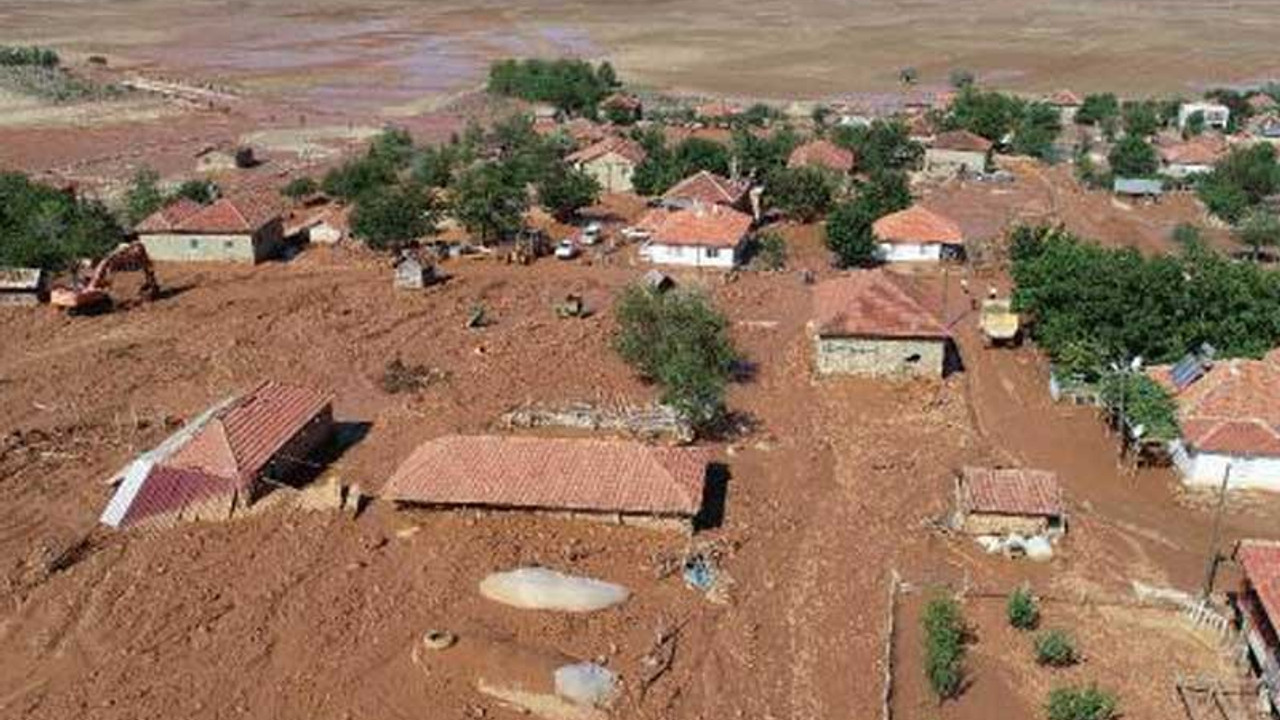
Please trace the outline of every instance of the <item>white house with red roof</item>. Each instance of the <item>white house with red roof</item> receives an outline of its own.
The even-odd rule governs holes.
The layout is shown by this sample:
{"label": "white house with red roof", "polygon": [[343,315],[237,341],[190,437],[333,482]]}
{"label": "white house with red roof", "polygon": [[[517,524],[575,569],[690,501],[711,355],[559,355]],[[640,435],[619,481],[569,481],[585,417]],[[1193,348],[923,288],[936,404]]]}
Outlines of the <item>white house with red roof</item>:
{"label": "white house with red roof", "polygon": [[178,200],[146,218],[134,228],[152,260],[189,262],[212,261],[257,263],[275,256],[284,244],[284,225],[279,207],[263,197],[246,195],[235,198],[221,198],[206,206],[186,199]]}
{"label": "white house with red roof", "polygon": [[1061,124],[1066,127],[1074,124],[1076,115],[1083,104],[1082,98],[1074,92],[1068,89],[1061,89],[1050,94],[1044,98],[1044,102],[1058,110]]}
{"label": "white house with red roof", "polygon": [[1263,360],[1239,359],[1216,361],[1204,369],[1185,371],[1165,366],[1153,367],[1148,374],[1172,393],[1175,400],[1182,437],[1171,445],[1172,460],[1187,485],[1218,487],[1229,469],[1229,487],[1280,491],[1280,349],[1271,351]]}
{"label": "white house with red roof", "polygon": [[640,257],[654,264],[677,265],[702,268],[731,269],[742,262],[746,243],[753,224],[752,216],[725,205],[696,203],[689,207],[673,209],[662,208],[653,210],[638,223],[639,227],[649,232],[649,238],[640,249]]}
{"label": "white house with red roof", "polygon": [[637,166],[647,158],[647,153],[640,144],[628,138],[616,136],[601,140],[571,154],[565,158],[568,163],[594,177],[606,193],[623,193],[633,191],[632,178]]}
{"label": "white house with red roof", "polygon": [[906,209],[881,217],[873,223],[872,230],[877,242],[879,257],[886,262],[938,262],[946,257],[957,256],[962,252],[964,240],[962,230],[954,220],[920,205],[914,205]]}
{"label": "white house with red roof", "polygon": [[1233,555],[1242,575],[1240,587],[1229,595],[1235,614],[1235,622],[1243,637],[1252,661],[1250,664],[1261,682],[1260,695],[1273,710],[1280,706],[1280,543],[1272,540],[1247,539],[1239,542]]}
{"label": "white house with red roof", "polygon": [[142,454],[114,478],[118,488],[101,515],[101,522],[113,528],[170,526],[182,521],[227,519],[271,490],[271,481],[288,481],[308,473],[308,457],[329,438],[333,428],[332,397],[306,388],[267,381],[241,396],[224,400],[205,411],[151,451]]}
{"label": "white house with red roof", "polygon": [[819,375],[841,374],[874,376],[941,377],[946,368],[950,334],[934,315],[904,290],[884,270],[866,270],[854,272],[819,284],[814,288],[812,318],[810,328],[814,338],[815,368]]}

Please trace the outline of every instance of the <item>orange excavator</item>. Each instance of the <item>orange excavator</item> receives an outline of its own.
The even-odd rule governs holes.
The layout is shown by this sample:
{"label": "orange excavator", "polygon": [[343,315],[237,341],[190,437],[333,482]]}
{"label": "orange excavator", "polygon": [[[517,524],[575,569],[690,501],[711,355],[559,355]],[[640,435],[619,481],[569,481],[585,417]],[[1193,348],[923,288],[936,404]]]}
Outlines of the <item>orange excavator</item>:
{"label": "orange excavator", "polygon": [[87,283],[81,283],[78,277],[74,278],[72,287],[56,287],[50,293],[50,305],[75,313],[100,311],[111,306],[112,299],[108,292],[112,274],[120,272],[140,272],[144,274],[144,281],[139,293],[145,300],[155,300],[159,295],[160,290],[151,261],[143,244],[135,241],[121,244],[94,267]]}

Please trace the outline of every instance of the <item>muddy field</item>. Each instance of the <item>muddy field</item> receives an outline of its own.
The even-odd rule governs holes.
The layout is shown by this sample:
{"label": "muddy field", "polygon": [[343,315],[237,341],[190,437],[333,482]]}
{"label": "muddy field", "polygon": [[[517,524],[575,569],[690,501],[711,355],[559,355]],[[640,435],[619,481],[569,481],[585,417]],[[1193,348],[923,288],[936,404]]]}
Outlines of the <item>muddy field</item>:
{"label": "muddy field", "polygon": [[[518,517],[482,518],[396,511],[377,502],[359,518],[282,508],[231,524],[187,526],[166,534],[115,534],[93,527],[110,490],[101,479],[209,403],[268,377],[332,389],[340,422],[368,424],[368,433],[336,462],[331,472],[373,492],[418,442],[440,434],[494,429],[502,412],[525,402],[637,403],[653,397],[609,348],[612,297],[642,271],[623,255],[594,265],[543,260],[526,269],[485,260],[449,263],[450,282],[420,294],[394,294],[386,261],[354,250],[311,248],[292,261],[251,268],[160,266],[167,298],[96,318],[65,318],[46,308],[0,314],[0,389],[0,498],[10,510],[0,517],[0,715],[25,718],[312,717],[518,717],[477,693],[464,671],[426,676],[410,657],[414,642],[429,627],[608,663],[626,683],[618,718],[867,717],[879,714],[889,575],[1008,588],[1029,580],[1058,593],[1126,594],[1132,580],[1192,590],[1200,578],[1211,518],[1162,471],[1118,472],[1111,443],[1089,410],[1049,405],[1041,362],[1032,350],[982,350],[955,276],[910,276],[903,281],[956,327],[966,368],[940,385],[811,380],[808,344],[809,290],[795,273],[747,274],[729,284],[719,275],[683,275],[680,281],[704,288],[731,317],[735,339],[757,369],[752,379],[731,388],[730,404],[743,420],[741,433],[709,445],[730,471],[723,522],[692,540],[719,548],[731,583],[726,604],[714,603],[660,570],[691,547],[688,539],[649,531]],[[950,470],[960,464],[1013,461],[1061,472],[1073,514],[1072,532],[1060,557],[1045,567],[992,558],[929,527],[947,508]],[[620,609],[574,618],[505,609],[479,597],[475,583],[489,572],[531,562],[627,584],[636,596]],[[395,358],[441,370],[442,379],[418,395],[387,395],[379,382],[386,363]],[[1270,505],[1249,499],[1230,506],[1227,537],[1267,531]],[[795,265],[829,273],[813,227],[786,228]],[[649,684],[642,682],[659,633],[678,635],[671,669]],[[595,315],[585,320],[557,320],[551,306],[567,291],[582,292]],[[1158,717],[1166,702],[1135,694],[1124,705],[1131,717]],[[480,331],[463,327],[473,305],[483,303],[496,322]],[[1213,668],[1216,653],[1206,649],[1196,660]],[[54,562],[87,537],[80,551]]]}

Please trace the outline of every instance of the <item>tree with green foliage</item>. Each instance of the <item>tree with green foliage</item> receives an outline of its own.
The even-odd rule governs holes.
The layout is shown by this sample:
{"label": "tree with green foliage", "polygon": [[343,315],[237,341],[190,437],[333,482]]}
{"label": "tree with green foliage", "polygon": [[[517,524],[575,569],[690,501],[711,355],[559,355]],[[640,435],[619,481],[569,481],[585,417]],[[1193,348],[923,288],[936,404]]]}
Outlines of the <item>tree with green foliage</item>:
{"label": "tree with green foliage", "polygon": [[1197,185],[1198,195],[1212,213],[1233,224],[1241,222],[1250,210],[1260,205],[1264,199],[1280,191],[1280,171],[1275,148],[1267,143],[1259,143],[1250,146],[1235,148],[1215,165],[1213,171],[1201,177]]}
{"label": "tree with green foliage", "polygon": [[1126,101],[1122,107],[1123,125],[1127,135],[1145,138],[1155,135],[1163,124],[1160,107],[1157,102],[1148,100],[1140,101]]}
{"label": "tree with green foliage", "polygon": [[871,172],[894,170],[911,170],[919,166],[924,154],[924,147],[910,137],[910,131],[905,122],[899,119],[875,119],[870,125],[863,127],[839,127],[832,132],[831,138],[834,143],[854,152],[860,171]]}
{"label": "tree with green foliage", "polygon": [[1117,699],[1113,694],[1099,689],[1093,684],[1086,687],[1072,686],[1054,689],[1050,692],[1045,707],[1048,720],[1111,720],[1117,716]]}
{"label": "tree with green foliage", "polygon": [[326,173],[321,183],[322,190],[330,196],[353,202],[363,195],[380,191],[396,181],[395,169],[381,160],[368,156],[351,159]]}
{"label": "tree with green foliage", "polygon": [[202,205],[207,205],[213,203],[221,197],[221,189],[214,181],[206,179],[190,179],[181,183],[174,193],[174,198],[185,198]]}
{"label": "tree with green foliage", "polygon": [[925,673],[931,687],[940,701],[956,697],[961,689],[964,677],[963,661],[965,656],[967,635],[964,621],[958,603],[950,597],[938,597],[929,601],[925,608],[922,623],[925,633]]}
{"label": "tree with green foliage", "polygon": [[583,171],[560,164],[553,170],[545,174],[539,181],[537,186],[539,203],[556,218],[562,221],[569,221],[581,209],[597,202],[601,191],[600,183],[591,175]]}
{"label": "tree with green foliage", "polygon": [[281,194],[292,201],[297,202],[319,191],[319,184],[311,177],[303,176],[294,178],[281,189]]}
{"label": "tree with green foliage", "polygon": [[549,103],[566,114],[595,117],[600,101],[620,85],[611,64],[603,63],[597,68],[587,61],[571,59],[543,60],[539,59],[514,60],[509,59],[496,62],[490,66],[488,90],[492,94],[516,97],[532,102]]}
{"label": "tree with green foliage", "polygon": [[751,266],[757,269],[769,271],[779,271],[786,267],[788,253],[786,240],[781,234],[775,231],[769,230],[757,234],[751,238],[748,251]]}
{"label": "tree with green foliage", "polygon": [[674,159],[680,169],[680,173],[682,177],[704,170],[724,176],[729,174],[729,164],[730,156],[727,148],[721,143],[708,139],[695,136],[685,139],[674,148]]}
{"label": "tree with green foliage", "polygon": [[1142,136],[1130,134],[1115,143],[1108,155],[1108,160],[1113,176],[1128,178],[1142,178],[1156,175],[1160,166],[1159,158],[1154,147]]}
{"label": "tree with green foliage", "polygon": [[52,68],[58,67],[61,61],[59,56],[54,50],[35,46],[18,47],[10,46],[0,46],[0,66],[15,67],[26,67]]}
{"label": "tree with green foliage", "polygon": [[1185,251],[1194,248],[1203,248],[1204,241],[1203,234],[1200,228],[1192,224],[1183,222],[1174,227],[1172,238],[1177,245]]}
{"label": "tree with green foliage", "polygon": [[911,86],[916,84],[919,80],[919,71],[914,67],[908,66],[900,69],[898,73],[898,78],[900,83],[906,86]]}
{"label": "tree with green foliage", "polygon": [[857,202],[863,205],[871,216],[877,219],[891,213],[910,207],[913,201],[908,178],[905,173],[894,171],[872,172],[867,180],[858,186]]}
{"label": "tree with green foliage", "polygon": [[439,217],[439,210],[431,195],[422,187],[412,183],[407,183],[362,196],[356,200],[351,219],[352,233],[375,250],[396,250],[424,236],[434,234]]}
{"label": "tree with green foliage", "polygon": [[1184,137],[1194,137],[1203,134],[1206,126],[1206,121],[1204,111],[1197,111],[1192,113],[1187,117],[1183,132]]}
{"label": "tree with green foliage", "polygon": [[1040,618],[1040,613],[1037,601],[1029,588],[1022,586],[1012,592],[1007,600],[1006,609],[1007,618],[1011,626],[1020,630],[1033,630],[1037,625]]}
{"label": "tree with green foliage", "polygon": [[1090,94],[1085,97],[1075,116],[1075,123],[1086,125],[1101,125],[1110,120],[1114,120],[1120,117],[1120,104],[1116,96],[1112,93],[1104,93],[1102,94]]}
{"label": "tree with green foliage", "polygon": [[814,167],[797,167],[779,169],[770,175],[766,189],[766,197],[773,206],[781,210],[788,216],[801,222],[812,222],[829,211],[834,201],[839,185],[839,179],[826,169]]}
{"label": "tree with green foliage", "polygon": [[490,162],[474,166],[460,173],[452,186],[451,214],[467,231],[477,236],[483,244],[509,238],[521,229],[525,212],[528,208],[528,196],[524,185],[513,181],[511,172],[499,163]]}
{"label": "tree with green foliage", "polygon": [[1039,665],[1062,668],[1075,664],[1078,658],[1074,643],[1071,638],[1065,631],[1054,629],[1037,636],[1034,643],[1034,648],[1036,660]]}
{"label": "tree with green foliage", "polygon": [[730,150],[722,144],[705,138],[695,137],[687,138],[672,148],[668,148],[659,130],[638,133],[635,138],[646,149],[646,158],[636,167],[632,177],[632,184],[637,193],[651,196],[660,195],[685,177],[704,170],[724,176],[729,174]]}
{"label": "tree with green foliage", "polygon": [[949,82],[952,88],[958,90],[962,90],[970,88],[974,86],[976,82],[976,75],[972,71],[962,68],[958,68],[951,71],[949,75]]}
{"label": "tree with green foliage", "polygon": [[0,266],[33,267],[56,271],[70,267],[80,258],[100,258],[126,239],[126,233],[112,213],[100,202],[82,199],[69,192],[32,181],[20,173],[0,172]]}
{"label": "tree with green foliage", "polygon": [[836,256],[836,264],[841,268],[866,267],[875,264],[880,260],[877,240],[873,231],[873,223],[883,216],[910,206],[911,198],[905,177],[900,173],[878,173],[860,187],[854,199],[841,203],[829,214],[824,228],[825,240],[828,247]]}
{"label": "tree with green foliage", "polygon": [[729,337],[727,319],[702,295],[692,291],[657,292],[640,285],[632,285],[625,290],[615,306],[618,327],[615,346],[620,355],[643,377],[662,387],[662,402],[673,407],[700,432],[713,431],[725,417],[724,391],[739,357]]}
{"label": "tree with green foliage", "polygon": [[1253,259],[1257,262],[1262,256],[1264,249],[1273,249],[1280,246],[1280,219],[1272,212],[1261,209],[1254,209],[1247,214],[1237,229],[1239,241],[1251,249]]}
{"label": "tree with green foliage", "polygon": [[1061,131],[1061,115],[1057,109],[1045,103],[1033,102],[1022,105],[1013,133],[1012,150],[1017,154],[1030,156],[1045,160],[1053,160],[1054,143]]}
{"label": "tree with green foliage", "polygon": [[166,202],[165,196],[159,185],[161,176],[153,169],[149,167],[143,167],[136,171],[124,196],[124,213],[127,224],[135,225],[156,212],[164,206]]}
{"label": "tree with green foliage", "polygon": [[773,173],[786,168],[788,160],[792,152],[800,143],[800,138],[792,128],[784,126],[765,136],[740,128],[733,129],[730,148],[731,157],[738,163],[739,169],[743,174],[760,178],[767,178]]}
{"label": "tree with green foliage", "polygon": [[957,96],[944,120],[943,124],[946,129],[965,129],[996,143],[1002,143],[1006,137],[1016,130],[1020,121],[1023,111],[1024,102],[1018,98],[995,91],[985,92],[973,87],[965,87]]}

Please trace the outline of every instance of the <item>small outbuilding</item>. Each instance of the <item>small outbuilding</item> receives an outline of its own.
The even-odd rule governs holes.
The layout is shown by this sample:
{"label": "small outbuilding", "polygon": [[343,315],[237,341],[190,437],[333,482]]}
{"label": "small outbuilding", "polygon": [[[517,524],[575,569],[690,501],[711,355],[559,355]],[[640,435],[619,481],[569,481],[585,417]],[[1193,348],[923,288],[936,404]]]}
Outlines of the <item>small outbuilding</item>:
{"label": "small outbuilding", "polygon": [[394,288],[404,290],[422,290],[436,281],[435,264],[422,260],[417,254],[405,252],[401,254],[394,263]]}
{"label": "small outbuilding", "polygon": [[0,267],[0,306],[35,306],[46,300],[48,295],[47,274],[40,268],[24,268]]}
{"label": "small outbuilding", "polygon": [[963,233],[959,225],[950,218],[918,204],[907,209],[884,216],[873,223],[873,233],[877,241],[880,258],[886,262],[937,262],[947,258],[959,258],[963,252]]}
{"label": "small outbuilding", "polygon": [[1162,180],[1157,178],[1126,178],[1116,177],[1113,182],[1113,191],[1117,196],[1144,199],[1158,199],[1164,194],[1164,185]]}
{"label": "small outbuilding", "polygon": [[939,133],[927,149],[925,155],[925,172],[932,175],[951,176],[984,173],[987,168],[994,145],[991,141],[967,130],[957,130]]}
{"label": "small outbuilding", "polygon": [[901,288],[882,270],[864,270],[821,283],[814,287],[814,318],[810,325],[814,338],[816,372],[821,375],[849,375],[913,377],[942,377],[945,371],[950,350],[950,335],[937,318]]}
{"label": "small outbuilding", "polygon": [[442,509],[472,509],[484,511],[515,511],[572,518],[604,520],[624,524],[688,530],[703,508],[710,457],[700,449],[660,447],[633,441],[574,438],[519,437],[491,435],[469,436],[453,435],[433,439],[418,447],[385,485],[380,496],[402,505]]}
{"label": "small outbuilding", "polygon": [[1023,537],[1054,535],[1066,532],[1066,515],[1061,490],[1055,473],[1034,469],[965,467],[957,474],[955,482],[955,513],[953,526],[961,532],[972,535],[1008,536],[1015,535]]}

